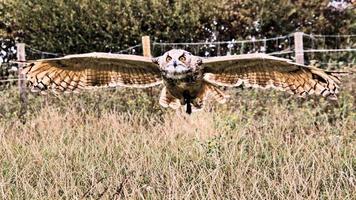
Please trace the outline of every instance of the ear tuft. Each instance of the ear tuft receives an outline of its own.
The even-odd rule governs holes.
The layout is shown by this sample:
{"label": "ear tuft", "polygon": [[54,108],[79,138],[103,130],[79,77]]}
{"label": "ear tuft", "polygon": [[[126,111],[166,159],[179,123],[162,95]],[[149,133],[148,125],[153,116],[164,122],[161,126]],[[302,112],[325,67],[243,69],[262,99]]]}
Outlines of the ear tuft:
{"label": "ear tuft", "polygon": [[152,62],[155,64],[159,65],[159,57],[154,57],[156,58],[152,58]]}
{"label": "ear tuft", "polygon": [[203,63],[202,58],[197,58],[197,61],[196,62],[198,66],[202,65]]}

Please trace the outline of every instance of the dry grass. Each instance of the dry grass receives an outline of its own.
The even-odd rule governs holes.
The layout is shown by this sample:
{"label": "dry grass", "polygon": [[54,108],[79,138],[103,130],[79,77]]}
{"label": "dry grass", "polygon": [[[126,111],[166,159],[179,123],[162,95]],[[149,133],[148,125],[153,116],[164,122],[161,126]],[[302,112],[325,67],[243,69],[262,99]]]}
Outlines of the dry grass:
{"label": "dry grass", "polygon": [[282,93],[267,91],[258,92],[238,89],[231,92],[232,100],[226,105],[209,104],[207,111],[187,116],[168,110],[160,109],[156,99],[149,98],[145,92],[136,92],[131,90],[94,92],[79,95],[51,96],[47,97],[30,95],[27,121],[24,125],[16,118],[19,107],[16,88],[0,92],[0,199],[79,199],[83,198],[96,199],[124,198],[131,199],[356,199],[356,145],[355,80],[349,80],[337,103],[315,98],[307,100],[296,99]]}

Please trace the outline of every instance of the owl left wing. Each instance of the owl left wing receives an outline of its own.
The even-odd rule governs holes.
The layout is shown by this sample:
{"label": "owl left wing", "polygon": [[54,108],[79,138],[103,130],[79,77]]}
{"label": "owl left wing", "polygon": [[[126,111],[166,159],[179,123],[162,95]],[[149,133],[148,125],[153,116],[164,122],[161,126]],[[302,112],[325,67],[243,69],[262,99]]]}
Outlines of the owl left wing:
{"label": "owl left wing", "polygon": [[331,95],[334,97],[338,90],[340,82],[336,72],[328,72],[315,67],[310,67],[291,62],[290,60],[271,56],[264,54],[244,54],[246,55],[227,56],[217,57],[203,60],[204,78],[207,82],[221,86],[234,87],[242,85],[242,84],[248,87],[263,88],[273,88],[302,96],[315,93],[326,97]]}
{"label": "owl left wing", "polygon": [[34,90],[41,91],[47,90],[62,91],[75,91],[81,89],[89,89],[97,87],[112,87],[119,86],[139,88],[151,87],[162,83],[160,71],[157,65],[153,63],[151,59],[143,56],[113,54],[107,53],[88,53],[86,54],[82,54],[70,55],[60,58],[38,60],[32,63],[30,63],[25,67],[23,72],[26,76],[29,84]]}

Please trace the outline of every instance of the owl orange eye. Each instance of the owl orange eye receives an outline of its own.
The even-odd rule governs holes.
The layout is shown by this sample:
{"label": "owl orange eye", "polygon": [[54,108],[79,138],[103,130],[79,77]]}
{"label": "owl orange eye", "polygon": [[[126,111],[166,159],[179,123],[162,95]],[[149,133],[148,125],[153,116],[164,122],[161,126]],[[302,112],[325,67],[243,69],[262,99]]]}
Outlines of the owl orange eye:
{"label": "owl orange eye", "polygon": [[179,56],[179,60],[182,62],[185,62],[186,61],[186,57],[185,56],[181,56],[180,58]]}
{"label": "owl orange eye", "polygon": [[168,56],[167,55],[166,61],[168,62],[172,60],[172,57]]}

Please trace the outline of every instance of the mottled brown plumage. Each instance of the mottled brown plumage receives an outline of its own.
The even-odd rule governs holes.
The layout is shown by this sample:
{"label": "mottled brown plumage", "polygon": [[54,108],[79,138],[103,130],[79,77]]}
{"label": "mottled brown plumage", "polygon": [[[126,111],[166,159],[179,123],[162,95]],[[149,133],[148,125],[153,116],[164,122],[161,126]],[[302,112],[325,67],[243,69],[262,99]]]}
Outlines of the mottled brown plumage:
{"label": "mottled brown plumage", "polygon": [[211,83],[222,86],[235,87],[242,85],[242,84],[248,87],[263,88],[273,88],[302,96],[313,94],[321,95],[326,97],[335,95],[338,91],[338,84],[340,84],[340,80],[337,76],[337,72],[328,72],[315,67],[300,65],[292,62],[286,59],[278,58],[262,54],[247,54],[249,55],[232,56],[209,59],[205,63],[206,67],[204,79]]}
{"label": "mottled brown plumage", "polygon": [[24,73],[26,73],[28,81],[34,90],[45,91],[43,90],[65,91],[69,92],[81,89],[90,89],[94,87],[124,86],[141,88],[154,86],[160,84],[162,81],[159,70],[150,58],[139,56],[132,56],[102,53],[90,53],[88,54],[73,55],[60,58],[40,60],[30,64],[25,68]]}
{"label": "mottled brown plumage", "polygon": [[264,54],[251,54],[231,56],[226,56],[203,59],[183,50],[172,49],[159,57],[152,59],[140,56],[111,54],[105,53],[92,53],[66,56],[61,58],[39,60],[29,64],[24,70],[31,88],[37,91],[45,91],[49,90],[65,92],[69,92],[98,87],[114,87],[119,86],[141,88],[164,84],[159,102],[162,106],[176,109],[185,104],[188,113],[202,108],[205,100],[209,96],[221,103],[226,102],[226,95],[216,86],[235,87],[242,85],[249,87],[264,88],[273,88],[302,96],[313,94],[336,97],[335,95],[338,91],[339,80],[336,72],[328,72],[318,68],[297,64],[285,59],[275,57]]}

